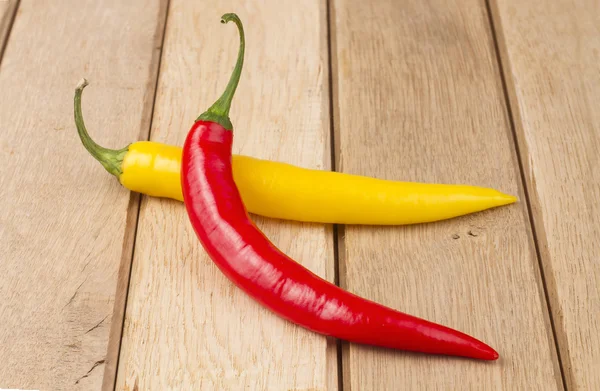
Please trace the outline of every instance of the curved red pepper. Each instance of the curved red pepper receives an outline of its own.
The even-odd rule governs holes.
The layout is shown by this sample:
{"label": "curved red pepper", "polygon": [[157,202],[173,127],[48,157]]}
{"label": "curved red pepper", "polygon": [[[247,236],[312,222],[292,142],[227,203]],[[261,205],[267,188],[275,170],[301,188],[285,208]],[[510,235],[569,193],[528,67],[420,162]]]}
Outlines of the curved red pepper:
{"label": "curved red pepper", "polygon": [[190,130],[183,148],[181,178],[185,206],[194,229],[203,246],[215,263],[226,276],[253,298],[283,318],[316,332],[352,342],[427,353],[461,356],[493,361],[499,356],[491,347],[461,332],[405,314],[350,293],[319,277],[281,252],[251,221],[234,182],[231,165],[233,133],[229,115],[229,107],[241,73],[245,45],[242,23],[234,13],[222,16],[222,22],[235,21],[240,33],[240,49],[235,70],[225,92],[213,106],[199,117]]}

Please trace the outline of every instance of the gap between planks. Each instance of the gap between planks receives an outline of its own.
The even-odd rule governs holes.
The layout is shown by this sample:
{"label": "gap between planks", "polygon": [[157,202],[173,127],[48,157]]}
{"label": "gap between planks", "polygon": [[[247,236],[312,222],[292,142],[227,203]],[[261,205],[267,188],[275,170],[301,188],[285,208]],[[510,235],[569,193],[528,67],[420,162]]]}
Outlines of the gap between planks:
{"label": "gap between planks", "polygon": [[4,11],[0,9],[0,64],[1,64],[4,52],[16,17],[18,8],[21,0],[16,0],[13,2],[8,1],[8,4],[1,5],[0,2],[0,7],[5,7]]}
{"label": "gap between planks", "polygon": [[[338,119],[339,111],[337,104],[337,82],[338,68],[336,52],[335,19],[333,0],[326,0],[327,49],[329,74],[328,77],[329,111],[331,171],[337,171],[338,164],[339,148],[339,138],[336,132],[336,127],[339,123]],[[340,224],[333,224],[333,231],[334,273],[334,282],[337,286],[341,286],[340,281],[340,254],[343,254],[343,247],[344,241],[343,237],[344,229],[344,225]],[[343,391],[344,387],[344,379],[343,353],[342,351],[344,342],[338,339],[336,343],[337,385],[337,391]]]}
{"label": "gap between planks", "polygon": [[[137,236],[137,232],[141,207],[141,199],[143,195],[132,192],[127,214],[127,218],[121,263],[119,269],[117,287],[115,297],[115,302],[109,337],[105,367],[102,385],[102,391],[112,391],[116,390],[117,373],[119,366],[120,351],[123,334],[126,309],[131,276],[131,272]],[[160,41],[160,46],[153,49],[159,52],[154,54],[153,62],[155,62],[154,79],[151,105],[145,105],[145,111],[149,110],[148,114],[142,112],[142,118],[149,118],[146,131],[139,135],[139,139],[150,140],[160,73],[169,10],[170,0],[165,0],[160,2],[159,15],[159,22],[155,33],[156,41]]]}
{"label": "gap between planks", "polygon": [[[532,232],[536,255],[543,287],[544,297],[547,307],[547,314],[551,327],[555,351],[558,362],[562,385],[564,390],[568,390],[566,379],[564,365],[559,346],[555,320],[553,314],[546,274],[542,260],[540,249],[538,233],[534,220],[529,187],[526,179],[521,150],[518,139],[515,126],[515,119],[513,107],[513,103],[518,104],[518,102],[512,102],[509,96],[507,80],[511,80],[509,73],[509,66],[503,62],[500,47],[499,37],[502,37],[501,25],[495,21],[500,19],[494,14],[490,0],[485,0],[485,5],[489,20],[489,26],[494,46],[494,50],[497,62],[501,80],[505,104],[508,116],[511,135],[515,149],[527,210],[528,217]],[[501,45],[505,45],[504,40]]]}

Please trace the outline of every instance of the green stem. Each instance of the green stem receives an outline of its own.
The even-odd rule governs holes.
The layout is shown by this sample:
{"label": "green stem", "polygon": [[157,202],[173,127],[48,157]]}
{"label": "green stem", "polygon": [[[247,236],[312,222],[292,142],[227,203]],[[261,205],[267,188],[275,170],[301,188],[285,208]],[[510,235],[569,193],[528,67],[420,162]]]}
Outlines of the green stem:
{"label": "green stem", "polygon": [[240,37],[240,44],[237,61],[227,86],[221,97],[206,111],[199,116],[196,120],[202,120],[216,122],[228,130],[232,130],[233,126],[229,118],[229,113],[232,100],[240,79],[244,59],[245,45],[245,38],[243,26],[241,21],[237,15],[233,13],[223,14],[221,19],[221,23],[226,23],[232,21],[237,25]]}
{"label": "green stem", "polygon": [[80,139],[84,146],[91,155],[102,164],[107,171],[118,178],[122,173],[122,164],[124,157],[128,150],[128,146],[120,150],[116,150],[105,148],[97,144],[89,135],[84,123],[81,107],[81,98],[83,89],[88,85],[87,79],[82,79],[75,90],[74,107],[74,112],[75,122]]}

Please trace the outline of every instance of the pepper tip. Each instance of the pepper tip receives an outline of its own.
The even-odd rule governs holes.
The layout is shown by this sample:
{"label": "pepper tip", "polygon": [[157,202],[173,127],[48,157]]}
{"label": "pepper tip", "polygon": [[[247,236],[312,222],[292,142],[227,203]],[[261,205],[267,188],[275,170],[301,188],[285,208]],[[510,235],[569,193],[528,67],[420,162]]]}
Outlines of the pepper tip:
{"label": "pepper tip", "polygon": [[489,346],[485,344],[483,344],[484,346],[480,348],[480,352],[476,355],[477,358],[488,361],[494,361],[498,359],[499,358],[499,354],[496,350]]}
{"label": "pepper tip", "polygon": [[498,206],[512,204],[518,201],[518,199],[516,196],[499,192],[499,194],[496,198],[498,202]]}

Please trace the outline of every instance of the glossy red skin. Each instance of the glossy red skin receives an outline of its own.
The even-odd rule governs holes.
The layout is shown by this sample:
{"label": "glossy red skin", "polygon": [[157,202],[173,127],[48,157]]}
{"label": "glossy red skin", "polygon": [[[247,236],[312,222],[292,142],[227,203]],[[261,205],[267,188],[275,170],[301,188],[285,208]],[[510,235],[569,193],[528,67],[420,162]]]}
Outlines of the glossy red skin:
{"label": "glossy red skin", "polygon": [[214,262],[227,277],[254,299],[283,318],[318,333],[357,343],[435,354],[454,355],[494,361],[499,356],[491,347],[461,332],[402,313],[352,294],[321,278],[290,258],[278,249],[255,225],[249,217],[233,179],[231,160],[233,133],[214,122],[197,121],[190,130],[183,149],[181,177],[184,201],[190,220],[199,239]]}

